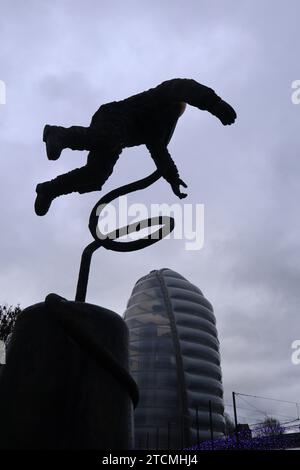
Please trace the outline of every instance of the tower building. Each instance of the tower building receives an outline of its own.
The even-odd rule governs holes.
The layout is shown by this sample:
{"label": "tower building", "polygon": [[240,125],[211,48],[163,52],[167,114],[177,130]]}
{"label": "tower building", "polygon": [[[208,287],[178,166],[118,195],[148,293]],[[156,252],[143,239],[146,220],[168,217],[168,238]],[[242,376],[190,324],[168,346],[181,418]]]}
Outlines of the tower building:
{"label": "tower building", "polygon": [[169,269],[153,270],[137,281],[127,304],[125,318],[130,334],[130,361],[132,374],[138,385],[140,392],[140,401],[135,412],[135,448],[140,449],[180,449],[194,445],[201,441],[210,439],[212,427],[214,439],[222,436],[224,431],[224,411],[219,348],[215,318],[212,306],[199,289],[179,274]]}

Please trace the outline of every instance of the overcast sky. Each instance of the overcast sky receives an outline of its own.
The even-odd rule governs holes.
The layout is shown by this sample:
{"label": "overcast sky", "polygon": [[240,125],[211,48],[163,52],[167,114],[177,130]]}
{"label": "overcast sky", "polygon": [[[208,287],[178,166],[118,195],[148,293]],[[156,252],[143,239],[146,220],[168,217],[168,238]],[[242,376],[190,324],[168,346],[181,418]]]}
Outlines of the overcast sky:
{"label": "overcast sky", "polygon": [[[291,363],[291,342],[299,338],[300,234],[299,207],[300,141],[299,137],[300,107],[291,102],[292,82],[300,78],[298,46],[300,5],[297,0],[232,0],[152,1],[54,0],[0,0],[0,79],[6,83],[6,105],[0,105],[1,202],[0,301],[24,307],[43,300],[48,292],[55,292],[69,299],[74,298],[81,252],[91,238],[87,225],[90,211],[98,198],[97,193],[82,195],[74,194],[56,199],[46,217],[37,217],[33,210],[36,184],[84,164],[87,153],[65,150],[60,160],[52,162],[47,161],[41,133],[45,124],[72,125],[88,125],[92,115],[101,104],[126,97],[153,87],[165,80],[176,77],[191,78],[211,87],[237,109],[238,119],[234,126],[224,128],[216,118],[189,106],[177,126],[169,148],[183,178],[188,184],[188,198],[180,203],[205,204],[205,242],[202,250],[186,251],[185,240],[164,240],[141,252],[123,254],[100,250],[93,257],[87,301],[110,308],[122,314],[136,280],[153,269],[170,267],[200,287],[215,309],[221,346],[225,402],[230,403],[232,390],[300,402],[300,367]],[[151,173],[155,166],[144,147],[125,149],[102,193]],[[130,197],[129,202],[179,203],[165,181],[161,180],[151,188]],[[260,408],[274,410],[274,405],[260,403]]]}

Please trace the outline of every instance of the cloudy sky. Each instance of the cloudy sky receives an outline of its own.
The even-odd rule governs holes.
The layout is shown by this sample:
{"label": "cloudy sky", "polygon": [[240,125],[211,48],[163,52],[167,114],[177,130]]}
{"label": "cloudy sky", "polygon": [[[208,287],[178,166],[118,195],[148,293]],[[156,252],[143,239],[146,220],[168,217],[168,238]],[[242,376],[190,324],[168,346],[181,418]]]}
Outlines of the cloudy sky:
{"label": "cloudy sky", "polygon": [[[185,240],[164,240],[141,252],[125,254],[99,250],[93,258],[87,301],[110,308],[122,314],[135,281],[153,269],[169,267],[199,286],[215,308],[220,338],[226,403],[230,403],[232,390],[300,402],[299,367],[291,363],[291,342],[299,338],[300,234],[299,207],[300,141],[299,137],[300,107],[291,102],[292,82],[300,78],[298,42],[300,6],[298,0],[213,0],[167,1],[73,0],[0,0],[0,79],[6,83],[6,105],[0,105],[1,198],[0,301],[24,307],[43,300],[48,292],[55,292],[73,300],[82,248],[92,240],[87,225],[90,210],[97,200],[97,193],[65,196],[55,200],[47,216],[38,218],[33,211],[36,184],[84,164],[87,153],[65,150],[60,160],[50,163],[46,158],[42,132],[45,123],[63,125],[88,125],[92,115],[102,103],[122,99],[175,77],[192,78],[211,87],[237,109],[238,119],[234,126],[224,128],[215,117],[189,106],[178,125],[169,148],[183,178],[188,184],[188,196],[184,203],[205,204],[205,240],[203,250],[186,251]],[[124,150],[111,178],[104,187],[104,192],[147,175],[155,169],[145,147]],[[174,203],[180,202],[162,179],[151,188],[130,196],[129,203]],[[258,406],[271,413],[275,405],[263,402]],[[277,412],[287,415],[278,404]]]}

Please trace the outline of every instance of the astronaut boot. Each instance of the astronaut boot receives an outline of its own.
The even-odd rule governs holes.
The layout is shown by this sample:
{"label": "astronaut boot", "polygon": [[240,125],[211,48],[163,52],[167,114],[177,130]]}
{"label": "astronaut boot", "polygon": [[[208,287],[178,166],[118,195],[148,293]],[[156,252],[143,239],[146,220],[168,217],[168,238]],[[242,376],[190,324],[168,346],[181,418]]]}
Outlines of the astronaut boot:
{"label": "astronaut boot", "polygon": [[86,166],[71,171],[65,174],[61,175],[50,181],[38,184],[36,188],[36,192],[37,194],[35,202],[35,213],[39,216],[44,216],[48,211],[54,199],[59,196],[69,194],[73,192],[84,193],[101,190],[103,183],[103,179],[97,175],[93,168]]}
{"label": "astronaut boot", "polygon": [[41,183],[36,186],[36,192],[37,194],[34,207],[35,209],[35,213],[39,216],[44,216],[48,211],[54,198],[58,196],[59,195],[54,192],[53,186],[51,181],[47,182]]}
{"label": "astronaut boot", "polygon": [[49,160],[56,160],[59,158],[62,151],[65,147],[66,134],[64,128],[59,126],[55,126],[45,125],[43,133],[43,140],[46,144],[46,148],[47,156]]}
{"label": "astronaut boot", "polygon": [[45,125],[43,133],[43,140],[46,144],[46,148],[47,156],[49,160],[57,160],[60,156],[63,149],[68,148],[75,150],[91,150],[93,144],[91,140],[95,132],[89,128],[84,127],[80,126],[72,126],[68,128],[65,128],[61,126],[57,126]]}

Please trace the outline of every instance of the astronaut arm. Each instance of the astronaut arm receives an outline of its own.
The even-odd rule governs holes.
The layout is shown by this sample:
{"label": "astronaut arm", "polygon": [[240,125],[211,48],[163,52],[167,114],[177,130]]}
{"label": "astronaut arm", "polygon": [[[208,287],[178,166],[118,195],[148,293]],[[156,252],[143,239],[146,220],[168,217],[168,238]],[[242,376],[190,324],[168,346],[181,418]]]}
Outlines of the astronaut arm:
{"label": "astronaut arm", "polygon": [[149,144],[146,144],[147,149],[149,150],[150,154],[154,161],[159,172],[171,186],[174,193],[176,195],[181,199],[186,197],[188,195],[181,192],[180,187],[181,185],[186,188],[187,186],[181,179],[176,165],[171,156],[167,148],[164,144],[158,143],[153,143]]}
{"label": "astronaut arm", "polygon": [[201,110],[205,110],[219,118],[223,125],[228,125],[233,123],[236,118],[236,114],[233,108],[216,94],[214,90],[204,85],[203,85],[192,79],[174,78],[176,79],[167,80],[156,87],[156,90],[162,102],[165,101],[179,101],[187,103]]}

